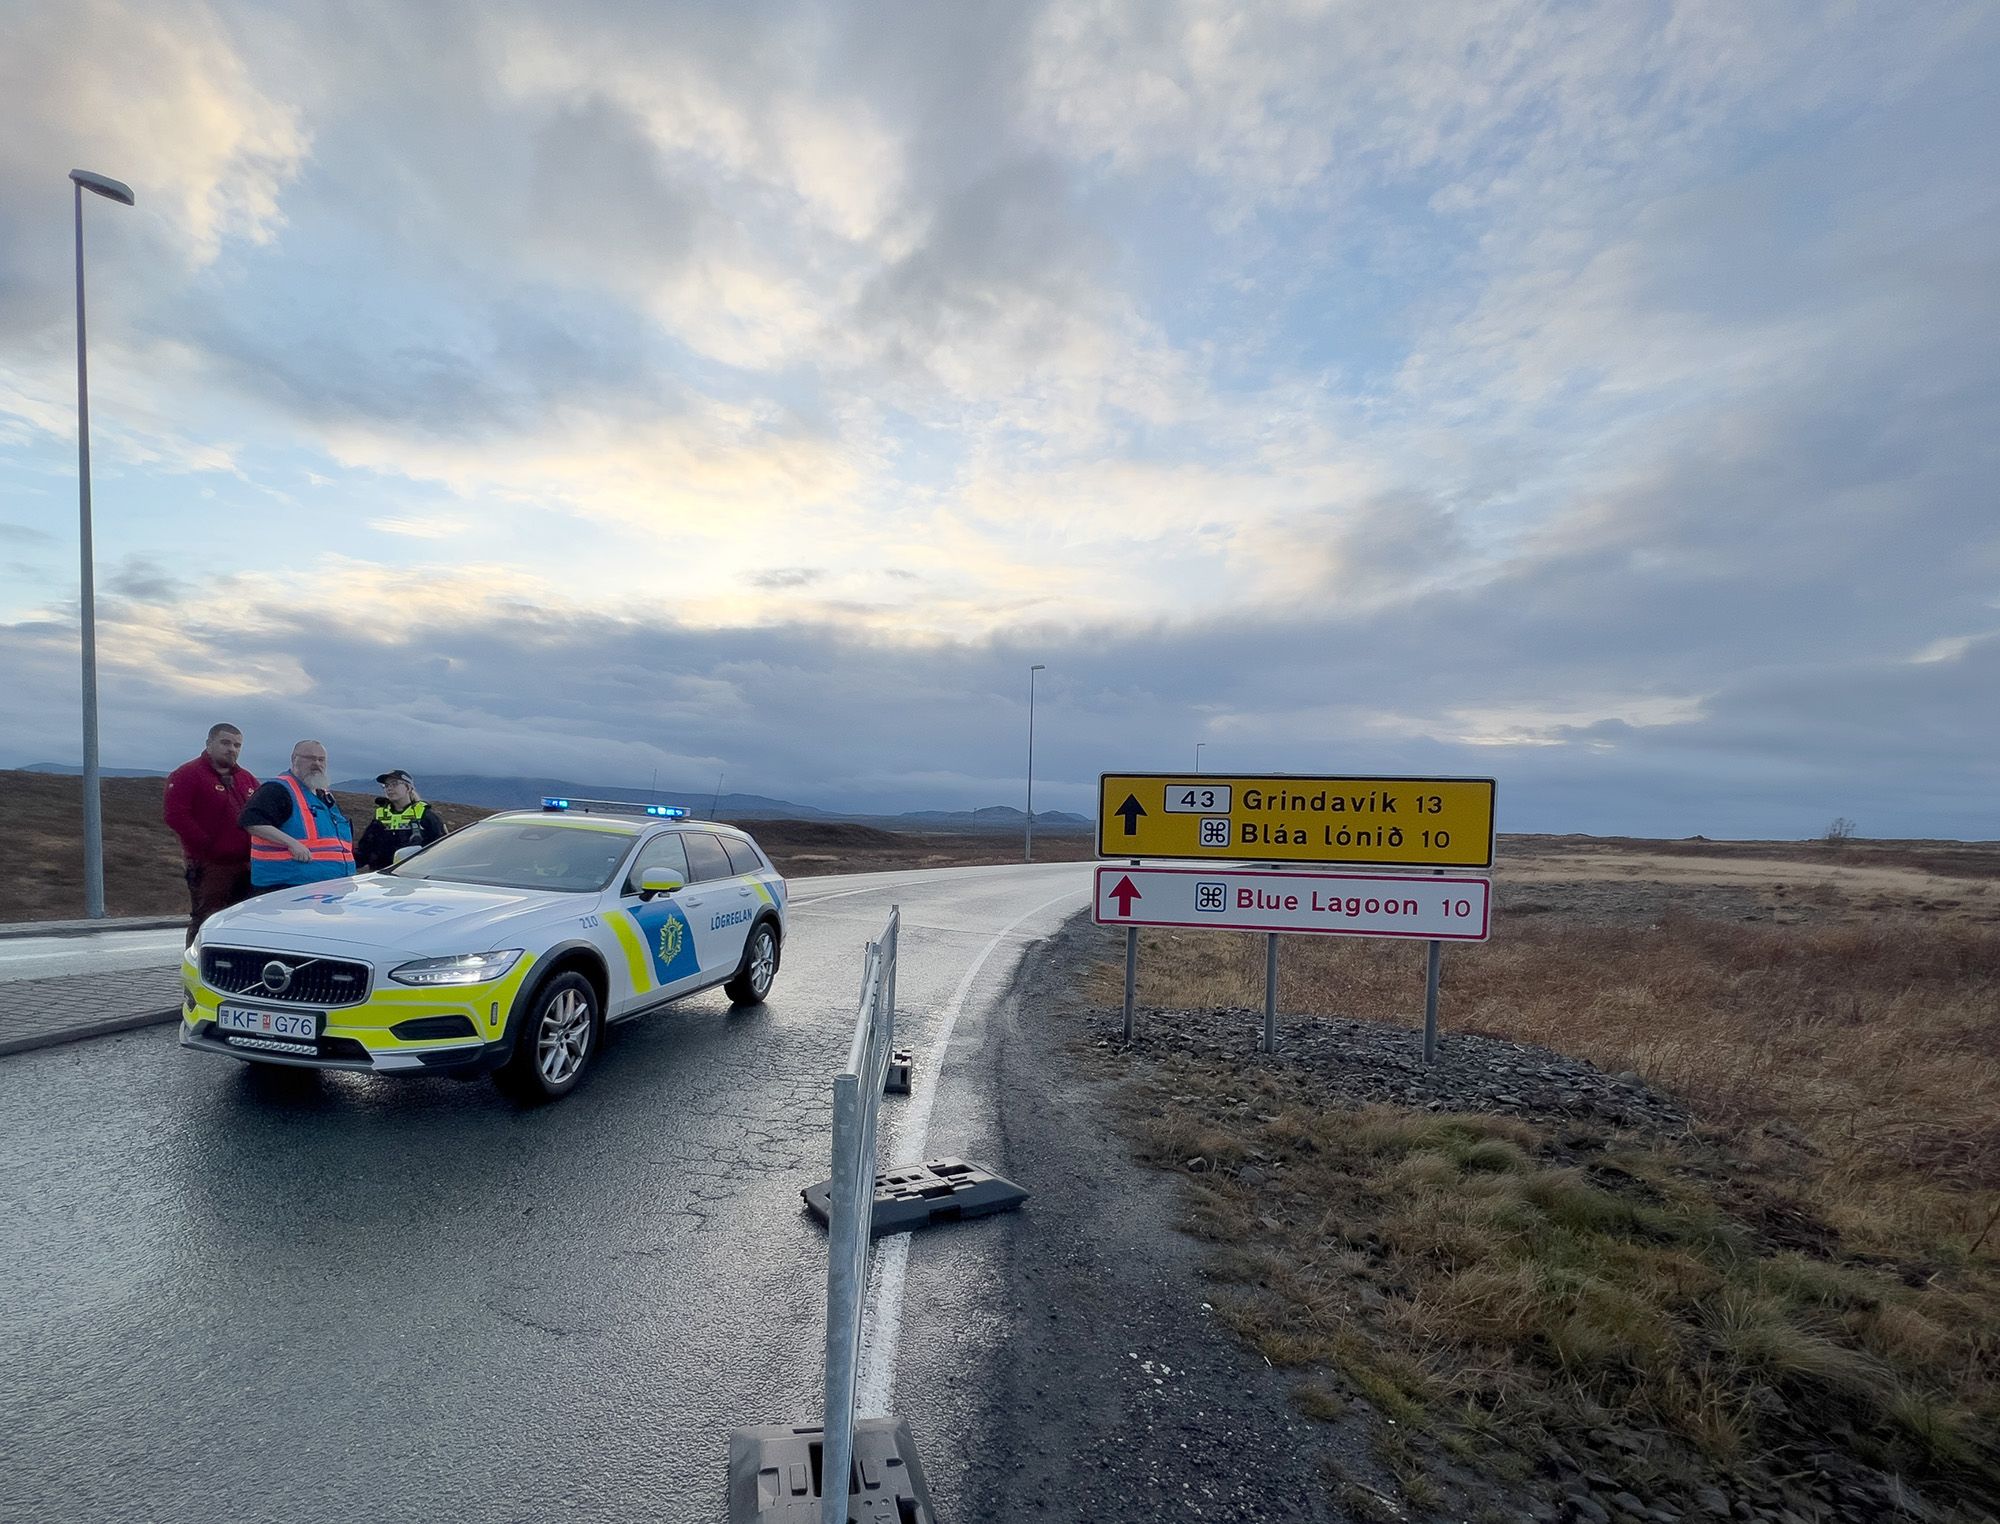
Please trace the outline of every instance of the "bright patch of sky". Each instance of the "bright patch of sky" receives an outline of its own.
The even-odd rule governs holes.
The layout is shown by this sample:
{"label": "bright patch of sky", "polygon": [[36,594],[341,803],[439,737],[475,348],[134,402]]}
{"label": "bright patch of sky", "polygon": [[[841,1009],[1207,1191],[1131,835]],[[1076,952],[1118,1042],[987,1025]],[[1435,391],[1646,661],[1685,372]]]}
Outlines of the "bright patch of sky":
{"label": "bright patch of sky", "polygon": [[1502,778],[1503,828],[1809,835],[1844,814],[1869,834],[1999,835],[2000,534],[1993,511],[2000,194],[1991,171],[2000,17],[1990,6],[1320,2],[1238,7],[1184,0],[985,5],[307,4],[30,0],[0,73],[0,765],[76,755],[74,392],[68,168],[130,181],[138,206],[86,205],[106,762],[170,766],[227,712],[266,768],[308,730],[352,765],[704,783],[858,809],[987,805],[1019,794],[1028,665],[1040,660],[1037,803],[1083,808],[1097,770],[1206,763],[1220,769],[1468,771]]}

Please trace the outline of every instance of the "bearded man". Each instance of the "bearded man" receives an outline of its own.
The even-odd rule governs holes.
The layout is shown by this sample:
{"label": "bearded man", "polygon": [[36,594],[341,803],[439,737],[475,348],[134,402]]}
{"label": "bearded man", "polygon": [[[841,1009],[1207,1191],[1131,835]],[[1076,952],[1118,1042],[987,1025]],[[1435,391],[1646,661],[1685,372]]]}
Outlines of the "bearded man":
{"label": "bearded man", "polygon": [[251,881],[255,892],[352,876],[355,872],[352,826],[328,789],[328,752],[319,740],[301,740],[293,746],[289,770],[257,788],[238,820],[252,839],[250,853]]}
{"label": "bearded man", "polygon": [[238,727],[220,722],[209,729],[203,754],[179,767],[169,777],[163,797],[163,818],[182,843],[191,909],[186,941],[191,944],[204,921],[213,913],[248,897],[252,891],[249,860],[250,840],[237,822],[260,782],[238,763],[243,739]]}

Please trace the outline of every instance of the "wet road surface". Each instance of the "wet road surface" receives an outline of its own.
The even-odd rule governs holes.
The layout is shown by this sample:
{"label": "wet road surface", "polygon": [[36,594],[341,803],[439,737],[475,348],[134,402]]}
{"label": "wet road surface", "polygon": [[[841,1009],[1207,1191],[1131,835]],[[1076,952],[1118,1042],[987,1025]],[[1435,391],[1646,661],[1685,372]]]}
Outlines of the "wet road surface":
{"label": "wet road surface", "polygon": [[[1005,989],[1022,947],[1085,902],[1087,864],[799,879],[784,965],[767,1006],[737,1013],[714,991],[614,1030],[592,1078],[560,1105],[522,1112],[484,1083],[400,1082],[251,1068],[179,1051],[168,1027],[0,1059],[0,1261],[9,1273],[0,1334],[0,1518],[119,1520],[719,1520],[730,1427],[816,1417],[823,1345],[825,1238],[800,1210],[799,1188],[826,1175],[831,1076],[849,1043],[863,941],[878,934],[891,902],[903,904],[899,1032],[924,1062],[943,1012],[974,1025]],[[950,1083],[931,1098],[941,1118],[955,1114]],[[885,1163],[900,1126],[884,1112]],[[893,1350],[882,1389],[895,1397]]]}

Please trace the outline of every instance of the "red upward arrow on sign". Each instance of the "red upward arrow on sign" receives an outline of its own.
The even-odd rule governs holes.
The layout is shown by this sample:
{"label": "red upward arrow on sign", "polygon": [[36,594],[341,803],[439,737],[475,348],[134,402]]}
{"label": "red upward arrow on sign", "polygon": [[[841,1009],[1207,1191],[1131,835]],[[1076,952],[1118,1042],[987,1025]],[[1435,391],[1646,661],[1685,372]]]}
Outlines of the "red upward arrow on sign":
{"label": "red upward arrow on sign", "polygon": [[1144,897],[1128,876],[1121,876],[1120,880],[1109,892],[1109,897],[1118,902],[1118,914],[1122,917],[1129,917],[1131,913],[1131,902]]}

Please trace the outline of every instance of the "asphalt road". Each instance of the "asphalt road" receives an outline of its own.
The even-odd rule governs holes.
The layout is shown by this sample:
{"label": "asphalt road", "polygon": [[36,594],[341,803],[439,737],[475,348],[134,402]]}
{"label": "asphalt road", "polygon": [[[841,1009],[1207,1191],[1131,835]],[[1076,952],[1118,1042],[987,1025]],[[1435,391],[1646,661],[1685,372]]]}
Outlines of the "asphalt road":
{"label": "asphalt road", "polygon": [[[1088,864],[799,879],[785,963],[767,1006],[735,1014],[713,992],[617,1030],[587,1085],[558,1106],[521,1112],[484,1085],[255,1070],[176,1050],[170,1030],[143,1031],[0,1060],[0,1261],[10,1274],[0,1336],[0,1519],[179,1520],[716,1520],[723,1517],[727,1430],[741,1424],[816,1418],[823,1348],[825,1237],[800,1209],[799,1188],[826,1175],[831,1077],[850,1039],[862,945],[901,902],[900,1031],[918,1050],[920,1094],[884,1113],[884,1162],[928,1134],[932,1114],[963,1147],[962,1101],[983,1079],[936,1057],[944,1025],[976,1027],[1004,994],[1023,947],[1086,903]],[[876,1397],[895,1408],[899,1343],[935,1344],[935,1310],[882,1287],[871,1346]],[[959,1330],[952,1345],[970,1369],[978,1349]],[[909,1248],[912,1277],[932,1250]]]}

